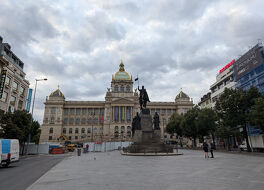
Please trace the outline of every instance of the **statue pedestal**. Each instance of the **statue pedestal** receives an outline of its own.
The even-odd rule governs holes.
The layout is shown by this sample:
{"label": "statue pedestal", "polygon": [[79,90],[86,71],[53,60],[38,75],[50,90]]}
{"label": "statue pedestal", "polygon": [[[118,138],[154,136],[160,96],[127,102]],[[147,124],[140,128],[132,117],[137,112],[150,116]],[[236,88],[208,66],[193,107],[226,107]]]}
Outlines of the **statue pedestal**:
{"label": "statue pedestal", "polygon": [[154,130],[153,128],[152,117],[151,117],[149,109],[142,109],[142,110],[140,114],[140,118],[141,129],[139,130],[135,130],[135,132],[133,138],[133,142],[134,142],[129,148],[129,152],[134,153],[153,153],[158,152],[156,153],[167,152],[172,152],[171,148],[163,144],[162,140],[161,139],[161,131],[159,130]]}

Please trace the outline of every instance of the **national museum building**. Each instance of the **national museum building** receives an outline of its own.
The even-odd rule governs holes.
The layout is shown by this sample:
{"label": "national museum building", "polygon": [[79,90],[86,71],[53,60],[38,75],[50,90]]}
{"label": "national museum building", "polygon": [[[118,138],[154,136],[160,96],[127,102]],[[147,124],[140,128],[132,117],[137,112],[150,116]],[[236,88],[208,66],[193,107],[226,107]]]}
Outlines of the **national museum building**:
{"label": "national museum building", "polygon": [[[133,83],[132,76],[125,71],[124,65],[121,61],[119,71],[112,76],[111,88],[108,88],[104,101],[66,101],[64,94],[58,89],[50,94],[49,98],[46,99],[44,117],[40,139],[40,143],[47,142],[63,142],[64,140],[68,140],[72,142],[86,142],[93,141],[97,142],[108,141],[132,141],[132,122],[133,118],[140,110],[138,90],[133,88]],[[160,117],[160,125],[162,136],[167,138],[169,140],[174,137],[164,133],[164,129],[166,126],[171,115],[175,112],[183,114],[193,107],[193,102],[188,95],[181,91],[176,97],[174,102],[149,102],[147,106],[150,110],[152,118],[156,111]]]}

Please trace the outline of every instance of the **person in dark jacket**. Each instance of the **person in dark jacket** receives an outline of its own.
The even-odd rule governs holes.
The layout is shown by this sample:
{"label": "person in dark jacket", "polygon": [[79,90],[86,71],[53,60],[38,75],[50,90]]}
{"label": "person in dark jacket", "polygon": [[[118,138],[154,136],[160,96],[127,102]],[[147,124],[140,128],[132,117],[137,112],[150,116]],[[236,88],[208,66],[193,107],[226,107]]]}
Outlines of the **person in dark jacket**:
{"label": "person in dark jacket", "polygon": [[209,158],[208,153],[208,142],[207,144],[206,139],[203,144],[203,149],[205,153],[205,158]]}
{"label": "person in dark jacket", "polygon": [[216,149],[215,145],[213,141],[211,141],[210,146],[211,158],[215,158],[214,157],[213,151]]}

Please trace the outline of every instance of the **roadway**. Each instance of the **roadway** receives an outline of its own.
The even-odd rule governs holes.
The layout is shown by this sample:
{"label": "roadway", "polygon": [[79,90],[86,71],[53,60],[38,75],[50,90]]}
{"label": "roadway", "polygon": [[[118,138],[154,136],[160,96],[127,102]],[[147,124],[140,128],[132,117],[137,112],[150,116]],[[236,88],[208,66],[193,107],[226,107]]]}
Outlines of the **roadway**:
{"label": "roadway", "polygon": [[23,158],[18,162],[10,164],[9,168],[4,168],[0,167],[0,189],[3,190],[23,190],[30,186],[32,184],[44,174],[51,169],[51,168],[64,159],[68,155],[39,155],[35,156],[28,156]]}

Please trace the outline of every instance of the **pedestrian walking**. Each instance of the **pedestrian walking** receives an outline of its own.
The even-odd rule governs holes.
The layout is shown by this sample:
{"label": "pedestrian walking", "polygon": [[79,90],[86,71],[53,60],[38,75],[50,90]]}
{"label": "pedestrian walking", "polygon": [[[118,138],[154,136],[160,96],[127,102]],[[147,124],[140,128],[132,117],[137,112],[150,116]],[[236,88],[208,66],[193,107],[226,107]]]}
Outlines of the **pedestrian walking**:
{"label": "pedestrian walking", "polygon": [[89,144],[86,144],[86,150],[88,154],[89,151]]}
{"label": "pedestrian walking", "polygon": [[203,149],[205,154],[205,158],[209,158],[208,153],[208,142],[207,144],[206,140],[204,140],[203,145]]}
{"label": "pedestrian walking", "polygon": [[211,141],[210,146],[211,158],[215,158],[214,157],[213,151],[216,149],[215,145],[213,141]]}

